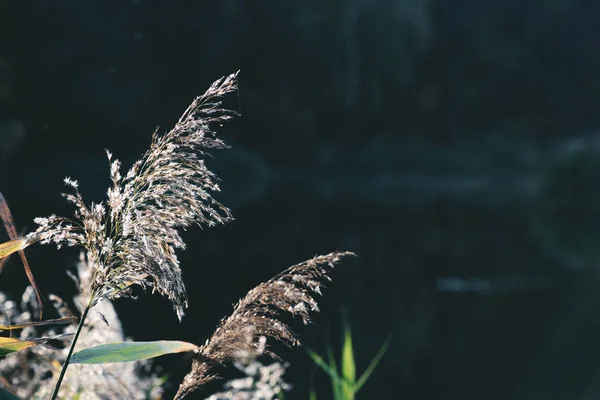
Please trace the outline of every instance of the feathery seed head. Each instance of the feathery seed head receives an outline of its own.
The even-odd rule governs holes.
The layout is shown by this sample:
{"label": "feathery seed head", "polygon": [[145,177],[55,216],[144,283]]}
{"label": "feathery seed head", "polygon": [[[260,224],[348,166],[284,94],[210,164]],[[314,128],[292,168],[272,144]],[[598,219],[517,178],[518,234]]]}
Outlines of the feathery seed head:
{"label": "feathery seed head", "polygon": [[123,178],[120,172],[121,163],[107,150],[112,187],[108,189],[106,203],[85,205],[76,181],[66,177],[64,181],[74,192],[62,195],[76,208],[74,220],[53,215],[45,218],[35,218],[38,229],[27,236],[31,242],[39,241],[43,244],[54,243],[59,247],[80,245],[86,249],[88,261],[93,270],[92,292],[96,302],[102,298],[112,298],[128,294],[128,288],[134,284],[143,286],[150,285],[173,302],[179,319],[183,317],[186,304],[186,293],[175,249],[182,249],[186,246],[177,230],[193,224],[211,226],[232,220],[229,210],[211,197],[210,192],[218,191],[217,179],[197,155],[206,155],[205,150],[226,148],[225,144],[214,136],[211,125],[232,118],[236,113],[221,107],[221,97],[237,89],[237,72],[213,83],[205,93],[192,102],[172,130],[162,135],[155,132],[149,149],[131,168]]}
{"label": "feathery seed head", "polygon": [[300,344],[290,328],[276,318],[285,311],[299,317],[306,325],[310,320],[310,311],[318,311],[317,304],[313,297],[314,293],[320,293],[320,281],[329,280],[329,270],[343,257],[355,254],[348,252],[335,252],[323,256],[319,256],[291,267],[265,282],[252,289],[238,302],[230,316],[222,320],[210,339],[200,347],[193,360],[192,369],[181,384],[175,399],[180,399],[218,377],[212,373],[213,366],[229,362],[243,362],[263,354],[275,358],[279,357],[266,347],[266,340],[275,339],[289,346],[296,346]]}

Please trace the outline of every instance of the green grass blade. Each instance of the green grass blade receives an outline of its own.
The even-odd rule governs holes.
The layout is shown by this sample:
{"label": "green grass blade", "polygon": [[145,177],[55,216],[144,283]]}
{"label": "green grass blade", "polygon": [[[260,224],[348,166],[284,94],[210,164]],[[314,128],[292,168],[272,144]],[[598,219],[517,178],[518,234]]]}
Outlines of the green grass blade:
{"label": "green grass blade", "polygon": [[196,345],[187,342],[177,341],[166,341],[143,342],[121,342],[105,344],[85,349],[73,354],[70,362],[74,364],[95,364],[136,361],[160,356],[168,354],[193,351],[197,349]]}
{"label": "green grass blade", "polygon": [[319,367],[330,376],[330,378],[337,380],[340,380],[339,374],[337,372],[334,365],[333,367],[327,364],[320,355],[309,349],[306,350],[308,354]]}
{"label": "green grass blade", "polygon": [[363,373],[355,385],[354,391],[357,392],[364,384],[372,373],[383,356],[386,352],[389,346],[391,340],[390,336],[384,343],[381,347],[376,355],[371,362],[368,367]]}
{"label": "green grass blade", "polygon": [[22,399],[7,390],[1,387],[0,388],[0,400],[20,400]]}
{"label": "green grass blade", "polygon": [[349,400],[354,399],[354,389],[356,378],[356,368],[353,351],[351,331],[349,325],[346,324],[344,330],[344,339],[342,351],[341,369],[342,377],[343,377],[342,386],[343,398]]}
{"label": "green grass blade", "polygon": [[342,393],[342,378],[337,372],[338,370],[334,355],[333,348],[328,341],[327,348],[327,353],[329,365],[336,373],[336,379],[331,378],[332,386],[333,398],[337,400],[343,400]]}
{"label": "green grass blade", "polygon": [[341,383],[342,379],[338,373],[335,362],[333,358],[333,353],[330,347],[328,347],[328,352],[330,360],[329,364],[325,362],[321,356],[309,349],[306,350],[308,354],[319,367],[329,375],[332,384],[333,398],[335,400],[342,400],[341,393]]}

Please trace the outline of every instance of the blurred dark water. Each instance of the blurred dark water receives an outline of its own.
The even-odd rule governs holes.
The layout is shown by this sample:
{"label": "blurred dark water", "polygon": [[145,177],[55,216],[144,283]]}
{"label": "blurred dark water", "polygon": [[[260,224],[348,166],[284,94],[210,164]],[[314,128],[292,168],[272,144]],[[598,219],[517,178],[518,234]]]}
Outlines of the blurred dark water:
{"label": "blurred dark water", "polygon": [[[591,399],[600,395],[600,344],[598,253],[599,99],[599,4],[588,2],[531,0],[496,2],[425,0],[242,2],[143,1],[109,2],[0,1],[0,188],[8,200],[19,227],[32,229],[34,216],[71,213],[60,196],[64,175],[78,180],[87,201],[101,201],[110,180],[103,149],[108,148],[128,166],[146,149],[156,125],[168,130],[195,96],[202,93],[214,79],[241,69],[239,93],[227,103],[242,114],[219,133],[233,149],[216,153],[207,163],[223,180],[218,198],[231,208],[237,220],[227,226],[184,233],[190,248],[179,255],[190,296],[190,310],[180,326],[167,301],[141,293],[138,300],[117,302],[127,334],[138,340],[179,339],[202,343],[238,298],[253,286],[291,265],[320,253],[346,248],[360,255],[341,264],[325,292],[316,324],[297,331],[309,346],[322,352],[329,337],[338,346],[341,307],[349,311],[360,372],[389,334],[393,341],[387,354],[358,398],[449,399]],[[76,253],[35,246],[27,253],[43,292],[68,296],[73,290],[64,272],[75,262]],[[295,386],[288,398],[306,398],[311,364],[301,348],[282,353],[291,364],[286,379]],[[3,271],[0,288],[18,295],[27,282],[15,259]],[[184,356],[161,359],[175,388],[190,365]],[[326,377],[317,375],[319,398],[331,396]]]}

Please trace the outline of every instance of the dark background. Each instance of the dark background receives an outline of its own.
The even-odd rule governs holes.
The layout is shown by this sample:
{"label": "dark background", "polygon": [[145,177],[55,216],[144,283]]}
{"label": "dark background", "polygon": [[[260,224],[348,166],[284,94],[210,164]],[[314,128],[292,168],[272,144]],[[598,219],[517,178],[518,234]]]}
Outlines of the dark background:
{"label": "dark background", "polygon": [[[179,339],[201,344],[244,292],[290,265],[339,248],[356,252],[360,257],[342,262],[320,302],[322,310],[311,327],[297,329],[305,343],[322,353],[328,338],[338,347],[341,310],[346,309],[352,324],[358,369],[361,373],[386,337],[393,336],[390,350],[357,397],[364,399],[593,399],[600,392],[600,314],[599,227],[600,181],[600,3],[593,1],[545,0],[468,0],[106,1],[0,0],[0,189],[8,201],[19,228],[34,229],[32,218],[52,213],[72,215],[60,194],[64,175],[78,180],[86,201],[101,201],[109,184],[104,148],[109,149],[128,166],[144,152],[156,125],[169,130],[193,98],[219,77],[239,70],[239,94],[228,101],[242,115],[218,133],[233,149],[217,152],[208,164],[223,180],[218,198],[232,209],[236,222],[209,230],[191,229],[184,235],[190,249],[179,254],[191,302],[188,314],[180,325],[167,300],[141,293],[138,300],[116,302],[127,334],[138,340]],[[42,291],[69,297],[73,288],[64,272],[74,264],[77,252],[36,245],[27,252]],[[291,364],[285,379],[295,386],[288,399],[307,399],[311,362],[301,348],[281,353]],[[28,282],[16,257],[3,270],[0,287],[18,296]],[[159,359],[176,387],[190,366],[184,355]],[[326,376],[317,374],[318,398],[331,398]]]}

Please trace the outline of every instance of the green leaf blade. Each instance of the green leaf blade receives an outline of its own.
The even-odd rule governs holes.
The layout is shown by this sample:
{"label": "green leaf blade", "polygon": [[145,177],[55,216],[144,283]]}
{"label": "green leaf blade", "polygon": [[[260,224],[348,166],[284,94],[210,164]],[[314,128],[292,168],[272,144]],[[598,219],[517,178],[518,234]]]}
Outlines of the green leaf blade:
{"label": "green leaf blade", "polygon": [[342,378],[343,376],[342,387],[343,395],[345,399],[354,399],[354,388],[356,380],[356,368],[353,351],[352,338],[350,327],[347,324],[344,330],[344,340],[342,352],[341,368]]}
{"label": "green leaf blade", "polygon": [[333,379],[338,380],[340,379],[338,374],[334,367],[333,367],[329,365],[324,361],[322,357],[313,351],[307,348],[307,353],[312,360],[325,372]]}
{"label": "green leaf blade", "polygon": [[73,355],[70,362],[74,364],[97,364],[121,362],[129,362],[152,358],[168,354],[195,351],[198,347],[191,343],[180,341],[170,341],[160,340],[162,341],[142,342],[120,342],[105,344],[81,350]]}
{"label": "green leaf blade", "polygon": [[335,374],[335,379],[331,379],[332,387],[332,392],[334,400],[345,400],[342,396],[342,377],[337,373],[338,369],[335,358],[334,352],[331,343],[328,343],[327,346],[326,351],[330,368],[337,372]]}
{"label": "green leaf blade", "polygon": [[315,352],[308,348],[306,349],[307,353],[312,360],[325,372],[329,375],[332,384],[333,398],[335,400],[342,399],[341,395],[341,391],[342,379],[338,373],[334,358],[333,357],[333,353],[330,347],[328,347],[328,352],[329,364],[319,355]]}
{"label": "green leaf blade", "polygon": [[374,370],[383,356],[387,351],[391,340],[390,336],[384,343],[381,347],[376,355],[371,362],[367,368],[363,373],[355,385],[355,393],[362,387]]}

